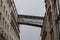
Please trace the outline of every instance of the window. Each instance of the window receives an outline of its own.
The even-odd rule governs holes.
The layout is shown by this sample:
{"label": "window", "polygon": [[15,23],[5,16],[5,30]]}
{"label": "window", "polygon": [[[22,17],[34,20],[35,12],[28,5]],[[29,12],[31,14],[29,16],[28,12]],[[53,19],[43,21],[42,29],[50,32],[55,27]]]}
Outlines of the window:
{"label": "window", "polygon": [[7,9],[6,11],[6,18],[7,16]]}
{"label": "window", "polygon": [[7,31],[9,31],[9,25],[7,25]]}
{"label": "window", "polygon": [[1,12],[0,14],[0,21],[1,19]]}
{"label": "window", "polygon": [[7,2],[9,5],[10,8],[12,4],[11,0],[7,0]]}
{"label": "window", "polygon": [[2,35],[4,33],[3,29],[2,31]]}
{"label": "window", "polygon": [[54,8],[56,5],[56,0],[54,0]]}
{"label": "window", "polygon": [[1,0],[1,8],[2,6],[3,1]]}
{"label": "window", "polygon": [[6,32],[5,35],[6,37]]}
{"label": "window", "polygon": [[57,10],[56,8],[57,12],[57,15],[59,15],[59,6],[58,2],[59,4],[58,0],[56,0],[56,6]]}
{"label": "window", "polygon": [[7,30],[7,22],[5,20],[5,30]]}
{"label": "window", "polygon": [[4,16],[3,18],[3,26],[4,24]]}
{"label": "window", "polygon": [[52,15],[51,14],[53,13],[50,12],[49,17],[50,27],[52,30]]}
{"label": "window", "polygon": [[53,2],[54,2],[54,0],[50,0]]}
{"label": "window", "polygon": [[[51,6],[49,6],[48,11],[49,12],[50,12],[51,8]],[[49,14],[51,13],[47,13]]]}
{"label": "window", "polygon": [[45,6],[47,9],[47,4]]}
{"label": "window", "polygon": [[9,19],[9,13],[8,15],[8,21]]}
{"label": "window", "polygon": [[4,7],[4,12],[5,10],[5,5]]}
{"label": "window", "polygon": [[54,33],[52,28],[51,33],[51,40],[54,40]]}
{"label": "window", "polygon": [[60,0],[59,1],[59,14],[60,12]]}

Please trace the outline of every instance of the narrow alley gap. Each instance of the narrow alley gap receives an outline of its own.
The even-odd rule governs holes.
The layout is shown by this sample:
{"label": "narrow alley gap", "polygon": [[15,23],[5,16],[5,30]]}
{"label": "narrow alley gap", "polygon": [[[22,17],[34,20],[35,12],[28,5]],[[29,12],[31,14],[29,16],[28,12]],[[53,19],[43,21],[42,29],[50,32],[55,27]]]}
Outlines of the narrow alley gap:
{"label": "narrow alley gap", "polygon": [[27,25],[20,25],[20,39],[23,40],[41,40],[41,35],[40,37],[41,29],[41,28],[31,26]]}

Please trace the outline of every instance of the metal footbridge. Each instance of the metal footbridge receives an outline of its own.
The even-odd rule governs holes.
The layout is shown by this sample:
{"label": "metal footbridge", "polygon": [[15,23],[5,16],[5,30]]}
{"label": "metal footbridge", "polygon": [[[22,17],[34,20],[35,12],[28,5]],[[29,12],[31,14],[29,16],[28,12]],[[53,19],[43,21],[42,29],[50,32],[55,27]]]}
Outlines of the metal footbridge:
{"label": "metal footbridge", "polygon": [[43,17],[36,16],[24,15],[18,15],[18,24],[22,24],[29,25],[37,27],[42,27],[43,19]]}

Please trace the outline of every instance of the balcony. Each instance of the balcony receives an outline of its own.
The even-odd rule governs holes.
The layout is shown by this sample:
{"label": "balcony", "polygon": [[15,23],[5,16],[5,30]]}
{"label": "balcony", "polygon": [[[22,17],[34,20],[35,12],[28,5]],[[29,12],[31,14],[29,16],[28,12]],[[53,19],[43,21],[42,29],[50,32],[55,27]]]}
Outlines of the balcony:
{"label": "balcony", "polygon": [[3,33],[0,33],[0,37],[4,40],[8,40],[3,36]]}
{"label": "balcony", "polygon": [[11,0],[7,0],[7,2],[9,5],[10,8],[12,4]]}

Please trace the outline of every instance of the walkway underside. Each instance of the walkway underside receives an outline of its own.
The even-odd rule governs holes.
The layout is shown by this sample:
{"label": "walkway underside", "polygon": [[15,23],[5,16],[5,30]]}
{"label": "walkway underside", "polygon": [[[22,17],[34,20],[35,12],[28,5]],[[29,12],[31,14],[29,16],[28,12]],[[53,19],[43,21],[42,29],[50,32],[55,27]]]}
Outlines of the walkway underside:
{"label": "walkway underside", "polygon": [[29,23],[17,23],[20,24],[28,25],[36,27],[41,27],[42,29],[42,25],[31,24]]}
{"label": "walkway underside", "polygon": [[24,15],[18,15],[18,24],[22,24],[29,25],[37,27],[42,27],[43,19],[43,17],[34,16]]}

